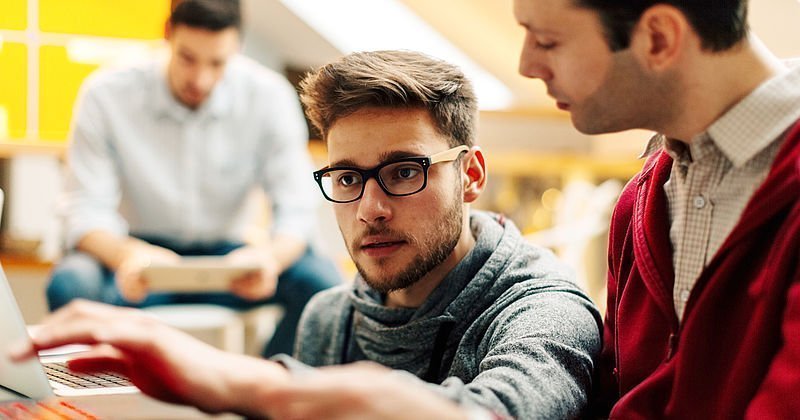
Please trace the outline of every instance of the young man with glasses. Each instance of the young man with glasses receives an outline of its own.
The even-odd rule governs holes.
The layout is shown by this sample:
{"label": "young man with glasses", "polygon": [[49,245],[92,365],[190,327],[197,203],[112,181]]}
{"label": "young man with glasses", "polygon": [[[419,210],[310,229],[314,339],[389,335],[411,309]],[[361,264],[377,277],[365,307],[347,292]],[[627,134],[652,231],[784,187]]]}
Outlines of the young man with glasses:
{"label": "young man with glasses", "polygon": [[598,324],[593,304],[570,282],[571,276],[548,252],[525,243],[513,223],[499,216],[468,209],[485,188],[486,172],[482,151],[474,145],[476,106],[471,86],[456,67],[416,53],[389,51],[353,54],[326,66],[304,81],[301,96],[308,114],[327,142],[329,165],[313,174],[322,192],[333,205],[340,231],[358,272],[354,285],[321,293],[308,304],[298,331],[296,358],[315,367],[367,360],[411,373],[431,383],[440,384],[439,391],[458,401],[473,403],[516,418],[576,416],[581,412],[588,387]]}
{"label": "young man with glasses", "polygon": [[[110,344],[73,365],[78,368],[123,370],[150,395],[198,406],[208,411],[231,410],[246,414],[282,418],[456,418],[492,413],[509,418],[574,418],[586,408],[594,362],[600,348],[600,316],[591,301],[572,282],[572,273],[549,252],[526,243],[513,223],[497,215],[468,209],[485,188],[486,172],[482,151],[474,145],[477,108],[471,85],[457,67],[414,52],[384,51],[352,54],[326,66],[304,81],[302,99],[312,122],[319,128],[328,146],[328,166],[313,174],[324,196],[332,202],[340,230],[358,271],[354,284],[324,291],[309,302],[300,324],[294,359],[278,356],[280,364],[221,354],[137,315],[82,301],[57,314],[34,337],[37,349],[73,340]],[[314,391],[332,385],[355,390],[333,400],[314,396]],[[156,358],[168,372],[134,369],[140,362]],[[418,404],[394,404],[393,396],[402,401],[419,398]],[[332,366],[367,361],[383,365]],[[155,380],[168,373],[173,381]],[[182,343],[175,350],[169,341]]]}

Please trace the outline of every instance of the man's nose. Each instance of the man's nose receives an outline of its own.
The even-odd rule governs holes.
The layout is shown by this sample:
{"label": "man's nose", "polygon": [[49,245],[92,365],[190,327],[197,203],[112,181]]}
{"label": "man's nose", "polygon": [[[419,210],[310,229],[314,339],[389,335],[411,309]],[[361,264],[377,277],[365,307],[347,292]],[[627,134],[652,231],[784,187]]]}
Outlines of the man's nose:
{"label": "man's nose", "polygon": [[192,83],[194,87],[200,90],[205,91],[209,91],[213,86],[215,78],[213,71],[206,69],[198,69],[195,73],[192,78]]}
{"label": "man's nose", "polygon": [[392,212],[389,203],[390,198],[381,187],[375,178],[366,181],[363,194],[358,203],[358,211],[357,216],[359,220],[368,223],[372,223],[378,221],[387,221],[392,219]]}
{"label": "man's nose", "polygon": [[552,72],[546,63],[545,57],[545,53],[536,47],[534,41],[526,41],[520,54],[519,65],[518,72],[522,75],[529,78],[540,79],[546,81],[552,79]]}

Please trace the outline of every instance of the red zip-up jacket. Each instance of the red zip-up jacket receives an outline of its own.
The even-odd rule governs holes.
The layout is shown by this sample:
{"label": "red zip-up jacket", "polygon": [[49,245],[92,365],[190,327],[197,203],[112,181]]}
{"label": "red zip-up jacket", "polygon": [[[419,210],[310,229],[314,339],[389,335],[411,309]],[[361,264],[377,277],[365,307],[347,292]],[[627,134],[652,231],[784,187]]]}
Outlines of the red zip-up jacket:
{"label": "red zip-up jacket", "polygon": [[672,246],[670,241],[668,207],[663,185],[669,178],[673,160],[663,151],[651,156],[644,168],[625,188],[612,217],[609,244],[608,307],[604,332],[604,344],[596,380],[601,410],[611,408],[610,417],[623,419],[652,418],[756,419],[800,417],[800,129],[799,122],[789,132],[766,179],[747,205],[737,225],[701,274],[691,294],[681,324],[675,314],[672,293],[674,280]]}

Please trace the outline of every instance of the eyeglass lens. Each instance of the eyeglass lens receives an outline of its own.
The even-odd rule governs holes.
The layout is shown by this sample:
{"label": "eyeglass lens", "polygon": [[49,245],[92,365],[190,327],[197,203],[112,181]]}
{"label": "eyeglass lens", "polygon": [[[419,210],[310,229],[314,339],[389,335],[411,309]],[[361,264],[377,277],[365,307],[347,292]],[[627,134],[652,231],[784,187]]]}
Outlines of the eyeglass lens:
{"label": "eyeglass lens", "polygon": [[[425,175],[423,166],[416,162],[397,162],[385,166],[380,169],[378,175],[381,184],[388,193],[395,195],[406,195],[415,193],[421,190],[425,184]],[[328,171],[322,178],[321,183],[325,194],[330,198],[337,201],[346,201],[353,200],[361,195],[365,181],[361,172],[348,169]]]}

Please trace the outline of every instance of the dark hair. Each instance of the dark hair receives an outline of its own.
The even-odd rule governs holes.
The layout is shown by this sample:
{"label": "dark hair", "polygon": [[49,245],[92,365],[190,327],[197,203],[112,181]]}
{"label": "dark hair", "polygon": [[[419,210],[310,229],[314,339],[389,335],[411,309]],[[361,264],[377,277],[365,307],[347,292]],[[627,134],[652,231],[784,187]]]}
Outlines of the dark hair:
{"label": "dark hair", "polygon": [[577,6],[593,10],[599,13],[610,48],[614,51],[628,48],[632,30],[644,12],[649,8],[657,4],[666,4],[677,8],[682,11],[702,40],[702,47],[715,52],[729,49],[744,39],[748,31],[747,18],[748,0],[573,0]]}
{"label": "dark hair", "polygon": [[173,9],[169,21],[172,27],[182,24],[192,27],[205,29],[213,31],[218,31],[233,27],[237,29],[241,29],[241,12],[239,0],[181,0],[173,2]]}
{"label": "dark hair", "polygon": [[448,137],[452,146],[464,144],[472,147],[474,143],[477,109],[477,101],[471,84],[459,68],[446,62],[413,51],[376,51],[353,53],[326,65],[306,77],[300,84],[301,98],[309,119],[326,140],[331,126],[339,119],[369,107],[400,108],[420,108],[428,111],[435,123],[439,132]]}

